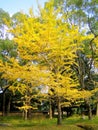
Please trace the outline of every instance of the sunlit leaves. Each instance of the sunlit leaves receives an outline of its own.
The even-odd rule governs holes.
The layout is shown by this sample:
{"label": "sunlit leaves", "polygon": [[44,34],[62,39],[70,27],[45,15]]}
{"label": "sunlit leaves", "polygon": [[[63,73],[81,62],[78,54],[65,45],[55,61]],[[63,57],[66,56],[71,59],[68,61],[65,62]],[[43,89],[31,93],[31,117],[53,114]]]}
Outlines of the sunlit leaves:
{"label": "sunlit leaves", "polygon": [[[68,100],[70,103],[70,100],[76,100],[83,97],[79,91],[77,86],[79,85],[77,77],[72,67],[74,65],[76,65],[77,52],[83,49],[83,44],[84,40],[89,39],[91,39],[91,35],[87,36],[83,33],[79,31],[78,27],[72,24],[69,24],[60,13],[60,8],[55,10],[53,6],[54,2],[55,1],[51,0],[50,3],[46,3],[46,5],[44,9],[40,9],[40,15],[37,17],[34,16],[32,11],[30,9],[30,14],[29,16],[22,14],[18,14],[18,22],[17,20],[13,27],[12,25],[10,32],[14,35],[14,41],[17,45],[17,50],[18,54],[16,58],[9,58],[8,61],[10,62],[1,63],[0,65],[2,66],[0,69],[3,73],[2,77],[12,82],[12,84],[9,88],[13,91],[18,91],[23,95],[27,95],[31,100],[31,96],[33,92],[37,87],[41,85],[45,87],[47,85],[51,96],[56,95],[56,97],[59,97]],[[24,108],[28,109],[29,105],[26,104]],[[84,96],[85,98],[86,93],[85,91]],[[53,92],[51,90],[52,88]],[[89,95],[89,93],[86,94]]]}

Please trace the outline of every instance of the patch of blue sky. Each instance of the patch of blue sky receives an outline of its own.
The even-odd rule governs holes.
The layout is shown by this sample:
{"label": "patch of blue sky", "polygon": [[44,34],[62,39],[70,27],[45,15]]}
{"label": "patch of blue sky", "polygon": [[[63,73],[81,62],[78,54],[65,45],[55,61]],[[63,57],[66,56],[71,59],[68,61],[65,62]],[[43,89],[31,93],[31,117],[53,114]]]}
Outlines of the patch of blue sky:
{"label": "patch of blue sky", "polygon": [[28,13],[30,8],[33,8],[35,15],[38,11],[38,2],[42,8],[43,7],[44,7],[45,2],[49,1],[47,0],[0,0],[0,8],[1,8],[5,11],[7,12],[11,15],[15,14],[16,12],[20,12],[21,11],[25,13]]}

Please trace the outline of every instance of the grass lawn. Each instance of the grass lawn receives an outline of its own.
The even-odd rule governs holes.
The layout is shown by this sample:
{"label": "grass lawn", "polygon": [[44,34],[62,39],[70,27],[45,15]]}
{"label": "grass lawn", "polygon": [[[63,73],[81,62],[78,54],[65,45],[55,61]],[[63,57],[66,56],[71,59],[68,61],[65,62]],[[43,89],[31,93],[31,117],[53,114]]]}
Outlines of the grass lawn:
{"label": "grass lawn", "polygon": [[[81,128],[77,126],[81,125],[86,126],[85,129],[87,130],[98,130],[98,117],[94,117],[92,120],[88,120],[87,118],[84,120],[82,119],[78,116],[76,116],[68,118],[63,119],[62,124],[61,126],[57,126],[56,124],[57,120],[56,118],[50,120],[50,119],[43,117],[34,117],[30,120],[28,120],[26,121],[21,118],[22,117],[16,116],[9,116],[5,117],[0,117],[0,130],[84,130]],[[87,126],[87,129],[86,128]]]}
{"label": "grass lawn", "polygon": [[38,126],[24,127],[0,127],[0,130],[84,130],[82,129],[77,127],[72,125],[73,126],[58,126],[52,125],[54,126]]}

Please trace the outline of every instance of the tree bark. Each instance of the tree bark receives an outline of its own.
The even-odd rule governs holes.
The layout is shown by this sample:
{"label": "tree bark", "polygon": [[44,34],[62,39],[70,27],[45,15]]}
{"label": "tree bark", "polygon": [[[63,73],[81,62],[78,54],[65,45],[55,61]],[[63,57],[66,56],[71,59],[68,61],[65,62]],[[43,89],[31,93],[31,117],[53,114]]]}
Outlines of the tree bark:
{"label": "tree bark", "polygon": [[86,101],[86,105],[88,109],[88,119],[91,120],[92,118],[92,111],[90,103],[90,99],[89,98],[84,101]]}
{"label": "tree bark", "polygon": [[24,112],[24,119],[27,120],[29,118],[27,116],[29,115],[27,114],[28,112],[26,109]]}
{"label": "tree bark", "polygon": [[63,110],[61,110],[62,114],[62,119],[64,119],[64,114]]}
{"label": "tree bark", "polygon": [[53,104],[52,106],[52,117],[54,117],[55,113],[55,108]]}
{"label": "tree bark", "polygon": [[2,112],[2,116],[5,116],[5,92],[3,92],[3,99]]}
{"label": "tree bark", "polygon": [[98,116],[98,103],[97,101],[96,108],[96,116]]}
{"label": "tree bark", "polygon": [[8,116],[10,112],[10,108],[11,100],[11,96],[9,96],[8,104],[7,109],[7,114]]}
{"label": "tree bark", "polygon": [[52,119],[52,105],[51,100],[50,98],[49,105],[49,118]]}
{"label": "tree bark", "polygon": [[5,96],[6,92],[9,87],[8,85],[3,91],[2,96],[3,97],[2,100],[2,116],[5,116],[6,112],[5,111]]}
{"label": "tree bark", "polygon": [[90,121],[92,118],[92,113],[91,106],[92,105],[88,104],[88,117]]}
{"label": "tree bark", "polygon": [[29,108],[27,114],[28,119],[31,119],[32,115],[31,108]]}
{"label": "tree bark", "polygon": [[57,105],[58,109],[58,114],[57,125],[61,125],[62,123],[62,115],[60,102],[60,97],[58,97]]}

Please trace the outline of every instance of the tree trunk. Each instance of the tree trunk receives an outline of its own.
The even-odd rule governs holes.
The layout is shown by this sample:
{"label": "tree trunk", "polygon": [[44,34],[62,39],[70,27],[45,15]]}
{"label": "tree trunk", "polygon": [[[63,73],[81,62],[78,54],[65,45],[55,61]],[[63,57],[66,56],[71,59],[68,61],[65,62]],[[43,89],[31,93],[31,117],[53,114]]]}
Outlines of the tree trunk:
{"label": "tree trunk", "polygon": [[78,58],[78,62],[79,68],[78,69],[79,73],[78,77],[79,75],[79,82],[82,90],[83,89],[85,88],[84,79],[85,68],[83,59],[81,57],[81,52],[79,51],[77,52]]}
{"label": "tree trunk", "polygon": [[7,109],[7,114],[8,116],[10,112],[10,108],[11,100],[11,96],[9,96],[8,104]]}
{"label": "tree trunk", "polygon": [[88,119],[91,120],[92,118],[92,111],[90,103],[90,99],[88,98],[89,99],[85,99],[88,110]]}
{"label": "tree trunk", "polygon": [[88,104],[88,117],[90,121],[92,118],[92,113],[91,106],[92,105]]}
{"label": "tree trunk", "polygon": [[3,97],[2,100],[2,116],[5,116],[6,112],[5,111],[5,99],[6,97],[5,96],[6,92],[9,87],[8,85],[3,91],[2,96]]}
{"label": "tree trunk", "polygon": [[55,113],[55,109],[53,104],[52,106],[52,117],[54,117]]}
{"label": "tree trunk", "polygon": [[27,118],[28,114],[27,115],[28,111],[26,109],[24,112],[24,119],[27,120],[28,116]]}
{"label": "tree trunk", "polygon": [[62,119],[64,119],[64,114],[63,110],[61,110],[62,114]]}
{"label": "tree trunk", "polygon": [[98,103],[97,101],[96,108],[96,116],[98,116]]}
{"label": "tree trunk", "polygon": [[2,112],[2,116],[5,116],[5,92],[3,92],[3,99]]}
{"label": "tree trunk", "polygon": [[27,115],[28,119],[31,119],[32,116],[31,109],[32,108],[28,109]]}
{"label": "tree trunk", "polygon": [[62,118],[61,107],[60,102],[60,98],[58,96],[57,106],[58,110],[58,114],[57,125],[61,125],[62,123]]}
{"label": "tree trunk", "polygon": [[50,98],[49,105],[49,118],[52,119],[52,105],[51,100]]}

